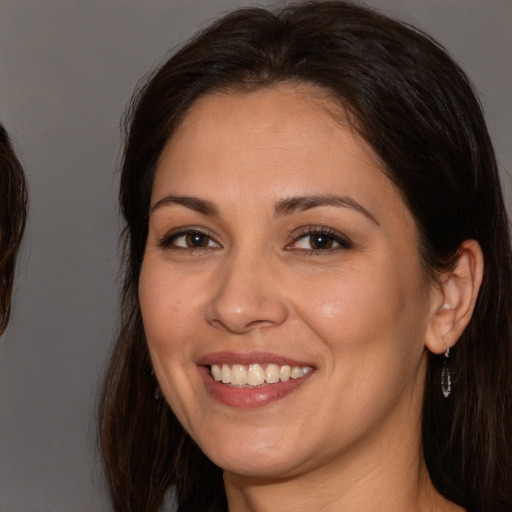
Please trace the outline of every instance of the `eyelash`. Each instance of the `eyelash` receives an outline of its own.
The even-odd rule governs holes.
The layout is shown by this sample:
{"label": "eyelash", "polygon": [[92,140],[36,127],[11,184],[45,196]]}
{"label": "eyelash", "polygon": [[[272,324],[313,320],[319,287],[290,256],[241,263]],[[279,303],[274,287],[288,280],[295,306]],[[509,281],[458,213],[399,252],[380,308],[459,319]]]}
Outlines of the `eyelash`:
{"label": "eyelash", "polygon": [[220,247],[220,246],[209,233],[203,230],[191,228],[168,234],[159,241],[159,246],[164,249],[173,250],[187,250],[189,251],[206,250],[213,248],[209,246],[197,246],[185,247],[172,244],[178,239],[190,235],[199,235],[206,238],[208,242],[213,242]]}
{"label": "eyelash", "polygon": [[[286,245],[285,250],[292,251],[300,251],[306,254],[320,254],[324,255],[334,251],[352,249],[353,245],[352,241],[347,237],[341,233],[330,228],[322,227],[303,227],[300,232],[294,235],[292,242]],[[201,229],[191,228],[168,234],[159,241],[159,246],[164,249],[181,251],[186,250],[190,251],[207,250],[221,247],[209,233]],[[299,241],[309,238],[317,236],[324,236],[328,244],[334,243],[338,246],[332,247],[313,249],[295,247]],[[180,238],[189,236],[190,235],[198,235],[205,238],[207,244],[213,242],[215,246],[204,245],[192,246],[186,246],[173,245]]]}
{"label": "eyelash", "polygon": [[[331,253],[335,251],[352,249],[354,246],[352,241],[345,235],[337,231],[327,227],[321,226],[323,227],[304,227],[299,233],[295,235],[293,241],[286,246],[286,250],[304,251],[305,254],[315,254],[326,255],[327,253]],[[293,247],[300,241],[309,238],[315,237],[316,236],[324,236],[330,243],[334,242],[339,246],[320,249],[313,249],[315,248],[308,249]]]}

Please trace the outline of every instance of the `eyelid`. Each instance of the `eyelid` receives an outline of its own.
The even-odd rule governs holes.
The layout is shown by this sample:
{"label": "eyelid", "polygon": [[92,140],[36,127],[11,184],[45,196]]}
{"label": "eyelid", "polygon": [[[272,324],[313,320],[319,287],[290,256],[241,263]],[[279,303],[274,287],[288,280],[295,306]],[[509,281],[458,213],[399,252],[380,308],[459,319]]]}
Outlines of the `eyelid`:
{"label": "eyelid", "polygon": [[198,233],[207,237],[218,246],[212,248],[222,248],[221,244],[217,240],[217,236],[206,228],[194,226],[187,226],[173,229],[158,240],[158,246],[164,249],[181,250],[195,250],[193,251],[212,249],[210,246],[204,247],[184,247],[172,245],[172,242],[181,237],[189,234]]}
{"label": "eyelid", "polygon": [[[303,226],[294,231],[291,235],[292,241],[286,245],[286,250],[304,251],[305,253],[324,254],[340,250],[352,249],[354,245],[352,241],[348,236],[341,232],[332,228],[325,226],[317,226],[313,225],[311,226]],[[339,246],[334,248],[326,249],[302,249],[293,247],[298,241],[309,236],[320,235],[326,235],[333,239]]]}

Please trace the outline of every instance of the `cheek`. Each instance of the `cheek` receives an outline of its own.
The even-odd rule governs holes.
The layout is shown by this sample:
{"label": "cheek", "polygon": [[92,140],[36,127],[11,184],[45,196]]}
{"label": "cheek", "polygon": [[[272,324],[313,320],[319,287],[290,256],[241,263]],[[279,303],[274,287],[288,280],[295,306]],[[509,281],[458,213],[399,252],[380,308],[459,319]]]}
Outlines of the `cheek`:
{"label": "cheek", "polygon": [[362,351],[372,348],[372,353],[381,357],[383,351],[393,348],[385,357],[399,356],[402,349],[414,345],[414,340],[418,341],[416,347],[421,346],[422,289],[420,279],[415,267],[405,268],[390,261],[380,261],[378,265],[370,264],[351,269],[347,271],[333,272],[317,280],[313,288],[308,288],[308,295],[302,294],[298,290],[294,293],[302,297],[301,301],[296,303],[296,309],[308,325],[335,354],[340,351],[347,355],[351,354],[360,357]]}
{"label": "cheek", "polygon": [[192,422],[191,404],[195,403],[197,380],[195,365],[191,363],[193,359],[194,342],[199,336],[197,330],[197,294],[193,292],[195,288],[190,278],[182,277],[175,272],[170,272],[168,263],[147,257],[143,262],[139,282],[139,299],[148,348],[155,373],[163,394],[182,424],[189,430]]}
{"label": "cheek", "polygon": [[198,294],[194,294],[194,285],[190,278],[179,278],[179,274],[171,273],[167,265],[156,262],[149,258],[145,258],[142,267],[139,282],[139,299],[147,343],[153,359],[178,352],[182,353],[182,346],[186,344],[186,339],[192,334],[188,332],[195,323],[194,319],[198,316],[195,306]]}

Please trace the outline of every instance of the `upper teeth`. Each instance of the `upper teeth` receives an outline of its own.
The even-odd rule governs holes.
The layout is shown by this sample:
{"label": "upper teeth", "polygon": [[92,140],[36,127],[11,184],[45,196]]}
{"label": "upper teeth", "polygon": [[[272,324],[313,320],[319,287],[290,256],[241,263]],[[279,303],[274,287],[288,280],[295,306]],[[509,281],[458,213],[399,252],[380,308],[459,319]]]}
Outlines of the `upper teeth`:
{"label": "upper teeth", "polygon": [[271,363],[264,368],[259,364],[252,364],[247,367],[243,365],[235,364],[231,366],[227,364],[218,365],[214,364],[210,367],[211,374],[216,381],[220,381],[226,384],[241,386],[259,386],[265,383],[269,384],[288,381],[290,378],[295,379],[302,377],[312,372],[312,367],[302,367],[286,365],[279,365]]}

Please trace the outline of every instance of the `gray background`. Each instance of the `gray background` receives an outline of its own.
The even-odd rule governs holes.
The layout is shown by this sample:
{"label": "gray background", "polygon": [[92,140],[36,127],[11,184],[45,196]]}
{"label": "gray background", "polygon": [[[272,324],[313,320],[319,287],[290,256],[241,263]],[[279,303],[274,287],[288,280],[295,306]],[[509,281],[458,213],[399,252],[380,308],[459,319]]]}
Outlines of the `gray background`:
{"label": "gray background", "polygon": [[[0,118],[14,139],[26,169],[30,185],[30,216],[18,270],[12,323],[0,343],[0,504],[2,512],[107,511],[109,507],[95,444],[95,404],[98,382],[116,324],[117,294],[116,290],[118,217],[116,161],[120,142],[119,120],[137,81],[173,48],[217,14],[248,2],[229,0],[66,0],[0,0]],[[367,3],[422,27],[443,43],[467,71],[480,94],[500,162],[509,206],[512,202],[511,164],[512,74],[512,2],[508,0],[374,0]]]}

